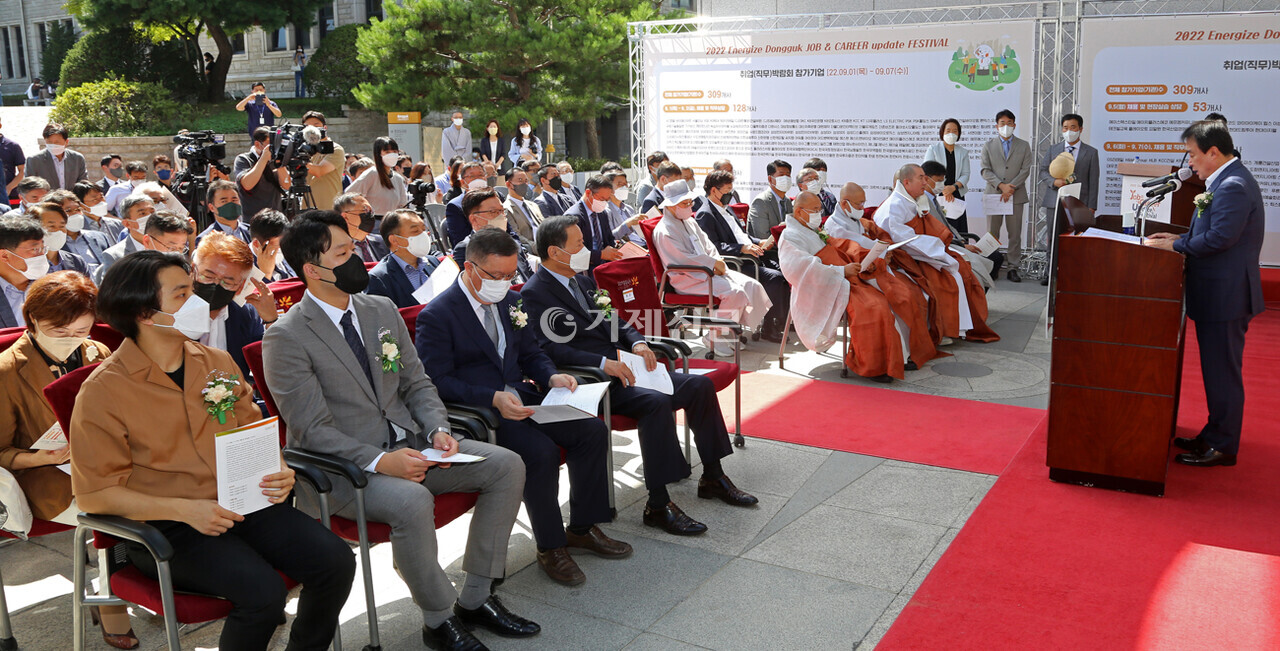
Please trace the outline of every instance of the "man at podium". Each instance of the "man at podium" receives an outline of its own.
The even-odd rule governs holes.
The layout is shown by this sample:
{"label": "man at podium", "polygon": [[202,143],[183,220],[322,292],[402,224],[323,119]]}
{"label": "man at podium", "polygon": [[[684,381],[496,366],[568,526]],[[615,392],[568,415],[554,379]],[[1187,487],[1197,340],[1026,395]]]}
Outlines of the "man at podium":
{"label": "man at podium", "polygon": [[1181,134],[1188,152],[1188,164],[1205,183],[1206,191],[1195,198],[1196,210],[1189,230],[1180,236],[1164,232],[1148,237],[1147,244],[1186,255],[1186,314],[1194,321],[1209,412],[1208,422],[1196,438],[1175,438],[1175,444],[1188,452],[1178,455],[1177,462],[1195,466],[1235,466],[1241,433],[1244,401],[1242,359],[1249,320],[1264,310],[1259,265],[1265,229],[1263,197],[1256,180],[1234,154],[1235,148],[1225,123],[1209,120],[1195,122]]}

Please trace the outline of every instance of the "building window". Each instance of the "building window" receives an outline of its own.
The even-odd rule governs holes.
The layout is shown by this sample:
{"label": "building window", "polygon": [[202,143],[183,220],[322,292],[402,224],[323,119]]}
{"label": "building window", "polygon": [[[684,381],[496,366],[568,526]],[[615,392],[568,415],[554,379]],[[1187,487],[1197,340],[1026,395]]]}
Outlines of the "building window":
{"label": "building window", "polygon": [[48,43],[46,23],[38,23],[38,31],[39,41],[42,47]]}
{"label": "building window", "polygon": [[4,60],[6,76],[11,78],[15,76],[14,71],[13,60],[9,30],[4,28],[0,28],[3,38]]}
{"label": "building window", "polygon": [[25,49],[23,46],[23,38],[21,26],[14,26],[10,28],[13,32],[12,37],[17,53],[17,77],[23,77],[27,76],[25,56]]}
{"label": "building window", "polygon": [[365,0],[366,20],[369,21],[374,18],[383,19],[382,0]]}
{"label": "building window", "polygon": [[246,54],[246,45],[244,33],[233,35],[232,42],[233,54]]}
{"label": "building window", "polygon": [[288,46],[287,39],[288,31],[287,27],[282,27],[267,33],[268,43],[267,52],[273,52],[287,50]]}
{"label": "building window", "polygon": [[335,16],[333,6],[329,5],[319,9],[317,18],[318,36],[318,41],[322,41],[328,33],[333,31],[335,27]]}
{"label": "building window", "polygon": [[293,27],[294,37],[294,48],[300,47],[307,49],[311,47],[311,32],[310,28],[303,28],[296,26]]}

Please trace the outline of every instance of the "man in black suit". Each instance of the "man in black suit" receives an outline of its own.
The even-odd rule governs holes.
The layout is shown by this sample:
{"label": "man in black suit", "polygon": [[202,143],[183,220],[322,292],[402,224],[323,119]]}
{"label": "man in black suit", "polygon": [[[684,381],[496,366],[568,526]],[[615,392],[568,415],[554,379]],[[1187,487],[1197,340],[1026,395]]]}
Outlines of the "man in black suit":
{"label": "man in black suit", "polygon": [[[481,198],[467,204],[470,208],[464,208],[464,214],[473,228],[473,232],[488,228],[506,231],[516,243],[521,252],[517,255],[517,282],[523,283],[533,276],[533,271],[527,256],[527,251],[519,242],[518,237],[510,228],[506,220],[505,208],[494,190],[487,188],[476,192]],[[461,267],[467,260],[467,249],[472,235],[468,236],[454,246],[452,253],[455,262]],[[497,202],[497,212],[494,212],[494,204],[490,199]]]}
{"label": "man in black suit", "polygon": [[124,163],[122,157],[118,154],[109,154],[100,158],[100,167],[103,173],[103,178],[99,180],[96,184],[101,191],[104,197],[111,187],[124,180]]}
{"label": "man in black suit", "polygon": [[255,266],[262,272],[268,283],[296,277],[296,273],[284,258],[280,246],[280,240],[289,221],[282,212],[265,209],[252,217],[249,223],[250,240],[249,245],[255,257]]}
{"label": "man in black suit", "polygon": [[1197,208],[1189,230],[1180,236],[1168,233],[1154,234],[1145,243],[1186,255],[1186,311],[1195,324],[1209,415],[1208,422],[1196,438],[1175,438],[1175,444],[1188,452],[1177,456],[1177,462],[1195,466],[1235,465],[1240,441],[1245,397],[1241,363],[1249,321],[1264,310],[1259,264],[1265,231],[1265,206],[1259,184],[1234,154],[1235,147],[1225,123],[1209,120],[1195,122],[1181,134],[1188,151],[1188,164],[1205,183],[1206,192],[1196,197]]}
{"label": "man in black suit", "polygon": [[565,194],[563,182],[560,177],[559,169],[552,165],[548,165],[538,170],[536,174],[541,192],[534,200],[539,207],[544,218],[562,214],[572,205],[573,200]]}
{"label": "man in black suit", "polygon": [[[562,387],[572,391],[578,386],[573,376],[559,373],[538,344],[537,323],[521,316],[520,296],[510,291],[520,250],[508,234],[491,229],[478,229],[470,237],[468,259],[458,281],[432,301],[418,315],[416,345],[426,373],[435,383],[442,399],[498,409],[501,417],[496,443],[520,455],[527,469],[524,496],[538,550],[537,562],[552,580],[567,585],[581,584],[586,578],[567,551],[573,546],[607,558],[623,558],[631,555],[631,545],[610,539],[595,525],[611,520],[607,490],[611,469],[607,460],[608,432],[604,422],[593,417],[540,425],[529,418],[535,413],[524,405],[537,404],[543,400],[539,391],[523,380],[526,376],[547,389]],[[561,448],[565,451],[570,481],[570,523],[566,532],[558,500]],[[502,208],[494,194],[484,198],[481,191],[465,195],[464,211],[484,202]]]}
{"label": "man in black suit", "polygon": [[385,296],[393,301],[399,309],[420,304],[412,294],[423,285],[438,265],[436,257],[431,254],[431,238],[422,219],[415,211],[408,209],[399,209],[385,215],[381,225],[381,235],[392,251],[371,270],[367,294]]}
{"label": "man in black suit", "polygon": [[369,263],[377,262],[389,254],[389,250],[381,235],[375,234],[375,219],[372,207],[363,195],[356,193],[345,193],[336,198],[334,209],[341,215],[348,225],[348,233],[354,241],[356,255],[364,262]]}
{"label": "man in black suit", "polygon": [[682,168],[669,160],[665,160],[657,166],[655,174],[655,187],[645,197],[641,197],[640,214],[644,215],[654,208],[660,206],[665,199],[665,194],[661,191],[668,183],[682,179]]}
{"label": "man in black suit", "polygon": [[593,269],[603,263],[622,258],[622,253],[617,248],[620,244],[615,237],[608,203],[613,199],[613,185],[603,174],[597,174],[590,177],[586,184],[586,193],[583,200],[577,203],[564,214],[573,218],[577,221],[587,243],[587,247],[591,252],[589,267]]}
{"label": "man in black suit", "polygon": [[596,285],[584,271],[587,258],[585,240],[577,222],[565,216],[545,220],[538,233],[537,244],[543,263],[534,277],[523,287],[521,293],[531,323],[538,323],[546,351],[556,363],[599,367],[615,379],[611,397],[612,412],[638,419],[640,443],[649,498],[643,515],[644,523],[677,535],[694,535],[706,532],[706,526],[686,515],[670,498],[666,485],[689,476],[691,471],[679,448],[674,411],[685,408],[704,469],[698,487],[699,498],[718,498],[734,506],[751,506],[759,500],[737,488],[723,472],[720,460],[733,452],[712,381],[704,376],[672,373],[673,396],[633,386],[634,376],[629,367],[617,360],[619,350],[626,350],[643,357],[649,370],[656,368],[656,357],[636,330],[626,323],[614,323],[617,316],[601,319],[591,297],[596,291]]}
{"label": "man in black suit", "polygon": [[742,274],[753,277],[757,275],[773,303],[765,318],[761,337],[779,344],[783,337],[790,301],[790,286],[781,272],[778,261],[776,243],[772,237],[762,240],[747,233],[739,223],[737,217],[727,205],[733,191],[733,175],[724,171],[712,171],[705,180],[704,190],[708,200],[695,215],[697,223],[722,256],[730,256],[740,261]]}

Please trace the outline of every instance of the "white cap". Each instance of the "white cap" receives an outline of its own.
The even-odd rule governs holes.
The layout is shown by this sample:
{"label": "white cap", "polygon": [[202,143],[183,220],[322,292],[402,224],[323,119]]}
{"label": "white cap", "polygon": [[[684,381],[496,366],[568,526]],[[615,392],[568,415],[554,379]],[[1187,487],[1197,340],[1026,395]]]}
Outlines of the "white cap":
{"label": "white cap", "polygon": [[661,208],[668,208],[687,200],[691,200],[695,198],[694,192],[689,187],[687,183],[683,180],[669,182],[662,190],[665,197],[664,201],[660,205]]}

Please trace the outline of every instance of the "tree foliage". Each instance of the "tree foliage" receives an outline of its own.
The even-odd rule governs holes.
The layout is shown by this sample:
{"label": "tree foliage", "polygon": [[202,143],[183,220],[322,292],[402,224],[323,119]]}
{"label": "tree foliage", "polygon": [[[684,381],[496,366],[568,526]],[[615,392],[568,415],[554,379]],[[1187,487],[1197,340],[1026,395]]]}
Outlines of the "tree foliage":
{"label": "tree foliage", "polygon": [[[497,119],[506,131],[513,131],[518,119],[525,118],[536,124],[548,118],[569,121],[593,119],[626,100],[628,79],[627,22],[656,19],[656,3],[645,0],[494,0],[467,2],[452,0],[407,0],[401,5],[385,3],[385,20],[377,21],[360,33],[357,44],[360,60],[372,70],[372,79],[355,88],[354,96],[367,107],[382,110],[447,110],[459,106],[482,120]],[[598,156],[598,143],[593,143],[593,156]]]}
{"label": "tree foliage", "polygon": [[131,82],[116,78],[109,78],[104,80],[85,83],[61,90],[49,120],[61,123],[76,135],[133,135],[152,132],[158,125],[175,123],[183,114],[183,105],[169,98],[169,90],[157,83]]}
{"label": "tree foliage", "polygon": [[168,89],[175,97],[192,100],[201,93],[202,83],[197,66],[198,54],[179,39],[171,38],[162,42],[156,42],[144,31],[132,26],[120,26],[93,30],[83,36],[68,52],[61,66],[59,78],[60,87],[65,90],[87,83],[116,78],[127,81],[157,83]]}
{"label": "tree foliage", "polygon": [[77,40],[73,29],[61,22],[56,21],[49,24],[46,36],[46,40],[41,51],[41,76],[46,81],[51,81],[59,79],[63,61]]}
{"label": "tree foliage", "polygon": [[317,97],[338,97],[353,103],[352,90],[358,85],[369,80],[371,75],[370,69],[358,60],[356,49],[357,36],[363,25],[357,24],[349,24],[337,28],[326,35],[304,69],[304,83],[310,95]]}

